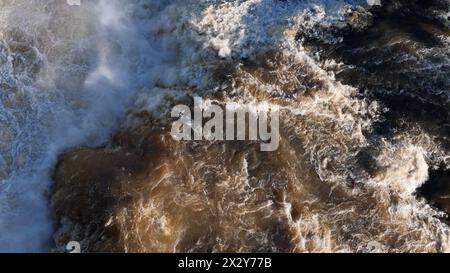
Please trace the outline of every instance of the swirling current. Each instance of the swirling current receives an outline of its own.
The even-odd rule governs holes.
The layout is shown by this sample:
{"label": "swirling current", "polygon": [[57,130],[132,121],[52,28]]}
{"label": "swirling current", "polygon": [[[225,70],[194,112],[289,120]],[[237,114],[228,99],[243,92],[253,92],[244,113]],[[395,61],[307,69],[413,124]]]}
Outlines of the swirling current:
{"label": "swirling current", "polygon": [[[68,241],[79,241],[83,252],[450,252],[450,114],[450,1],[445,0],[42,0],[0,0],[0,252],[65,252]],[[171,109],[178,104],[193,105],[194,96],[220,103],[263,103],[280,108],[280,145],[277,151],[263,152],[256,141],[176,141],[171,136]]]}

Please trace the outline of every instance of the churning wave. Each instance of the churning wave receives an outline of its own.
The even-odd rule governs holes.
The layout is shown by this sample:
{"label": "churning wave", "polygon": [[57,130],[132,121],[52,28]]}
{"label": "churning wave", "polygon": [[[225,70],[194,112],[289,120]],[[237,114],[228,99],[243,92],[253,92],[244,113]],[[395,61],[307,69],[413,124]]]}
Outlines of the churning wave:
{"label": "churning wave", "polygon": [[[0,251],[64,251],[68,241],[79,241],[86,252],[435,252],[450,252],[450,230],[448,224],[450,181],[449,104],[450,46],[449,1],[305,0],[107,0],[56,1],[0,0]],[[280,149],[275,152],[261,152],[256,142],[176,142],[170,136],[170,111],[177,103],[191,104],[195,95],[220,102],[260,102],[280,106]]]}

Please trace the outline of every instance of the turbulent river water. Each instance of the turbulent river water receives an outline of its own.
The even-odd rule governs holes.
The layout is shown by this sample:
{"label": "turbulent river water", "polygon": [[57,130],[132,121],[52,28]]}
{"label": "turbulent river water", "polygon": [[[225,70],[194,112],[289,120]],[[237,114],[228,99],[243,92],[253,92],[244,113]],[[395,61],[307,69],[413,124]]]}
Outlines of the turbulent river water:
{"label": "turbulent river water", "polygon": [[[414,1],[386,0],[126,0],[0,0],[0,252],[35,252],[64,251],[68,241],[78,241],[85,252],[450,252],[450,231],[447,215],[450,211],[450,12],[448,0]],[[261,152],[258,143],[248,141],[176,142],[170,136],[170,110],[178,103],[191,104],[194,96],[212,99],[219,103],[236,102],[249,103],[260,102],[280,106],[280,148],[274,152]]]}

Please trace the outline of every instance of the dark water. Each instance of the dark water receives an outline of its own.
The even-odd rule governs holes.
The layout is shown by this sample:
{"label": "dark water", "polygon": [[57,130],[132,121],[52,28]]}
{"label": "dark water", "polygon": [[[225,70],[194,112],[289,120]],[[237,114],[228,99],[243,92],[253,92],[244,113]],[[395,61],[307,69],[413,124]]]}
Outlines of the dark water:
{"label": "dark water", "polygon": [[[298,1],[294,0],[212,1],[121,1],[82,1],[82,6],[72,6],[50,0],[31,6],[25,1],[0,1],[5,12],[1,14],[0,51],[2,75],[0,117],[5,121],[0,133],[0,173],[5,179],[0,182],[0,225],[2,250],[65,251],[68,241],[79,241],[84,252],[449,252],[450,170],[450,50],[449,1],[381,1],[383,6],[368,6],[365,1]],[[216,100],[219,104],[256,102],[280,107],[280,148],[274,152],[261,152],[259,143],[248,141],[175,141],[170,134],[172,106],[181,103],[192,107],[195,96]],[[50,250],[47,243],[51,236],[54,242]]]}
{"label": "dark water", "polygon": [[[332,55],[350,67],[337,74],[337,78],[347,84],[360,87],[367,95],[372,96],[388,107],[390,111],[386,114],[386,119],[379,127],[377,131],[380,137],[385,137],[399,130],[408,130],[408,125],[413,124],[432,134],[446,152],[450,150],[450,121],[449,110],[450,71],[449,52],[447,43],[442,41],[442,37],[448,37],[450,30],[447,24],[426,17],[422,10],[430,6],[422,2],[414,11],[388,11],[381,9],[374,21],[374,25],[363,32],[346,33],[342,44],[336,48],[330,49]],[[429,202],[447,213],[450,213],[449,192],[450,179],[446,166],[442,165],[430,170],[430,178],[418,191],[418,197],[424,196]]]}

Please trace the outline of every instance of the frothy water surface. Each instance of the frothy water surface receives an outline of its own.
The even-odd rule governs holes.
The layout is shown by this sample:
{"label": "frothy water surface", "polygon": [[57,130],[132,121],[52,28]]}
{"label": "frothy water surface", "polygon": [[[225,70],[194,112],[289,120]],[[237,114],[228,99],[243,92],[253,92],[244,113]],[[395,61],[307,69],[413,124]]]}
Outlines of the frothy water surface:
{"label": "frothy water surface", "polygon": [[[448,212],[444,193],[449,169],[448,117],[449,89],[449,2],[445,0],[424,1],[288,0],[209,1],[205,0],[83,0],[56,1],[0,0],[0,251],[49,251],[55,247],[63,251],[66,240],[81,240],[85,251],[236,251],[319,252],[323,251],[380,252],[450,251],[450,231],[445,219]],[[221,102],[263,102],[281,107],[281,146],[276,153],[260,153],[249,143],[174,143],[166,138],[167,115],[175,102],[189,102],[194,95],[210,98]],[[104,149],[67,152],[57,167],[58,156],[74,147],[104,147]],[[56,190],[53,191],[51,175],[56,166]]]}
{"label": "frothy water surface", "polygon": [[[0,251],[48,251],[53,229],[53,225],[48,207],[48,196],[51,184],[50,175],[59,154],[66,149],[78,145],[97,146],[107,142],[110,135],[127,108],[128,98],[153,81],[148,72],[166,57],[159,42],[150,43],[144,28],[149,18],[136,13],[145,5],[144,1],[82,1],[82,5],[72,2],[51,0],[33,1],[11,1],[1,0],[0,5],[0,83],[1,87],[0,112],[1,125],[0,132]],[[163,4],[150,4],[149,9],[159,9]]]}

